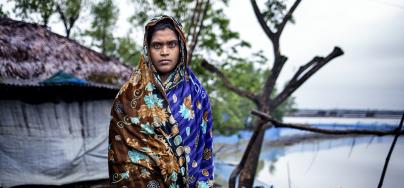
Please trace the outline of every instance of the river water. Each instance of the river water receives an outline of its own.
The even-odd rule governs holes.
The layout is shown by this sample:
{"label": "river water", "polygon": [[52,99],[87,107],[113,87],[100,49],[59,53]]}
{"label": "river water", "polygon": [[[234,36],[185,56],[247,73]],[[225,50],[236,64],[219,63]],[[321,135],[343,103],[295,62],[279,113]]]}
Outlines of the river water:
{"label": "river water", "polygon": [[[377,137],[373,136],[338,137],[325,135],[315,136],[311,133],[288,129],[268,129],[265,135],[265,141],[262,147],[254,186],[282,188],[362,188],[377,187],[380,178],[387,154],[393,140],[392,136]],[[215,135],[215,180],[219,184],[227,188],[227,182],[231,172],[239,162],[252,133],[247,131],[240,131],[237,135],[227,136]],[[365,119],[357,120],[350,118],[345,119],[303,118],[285,118],[284,122],[310,123],[322,128],[339,129],[354,128],[393,129],[399,124],[399,119]],[[397,188],[404,187],[404,153],[404,139],[400,136],[392,154],[383,185],[384,188]]]}

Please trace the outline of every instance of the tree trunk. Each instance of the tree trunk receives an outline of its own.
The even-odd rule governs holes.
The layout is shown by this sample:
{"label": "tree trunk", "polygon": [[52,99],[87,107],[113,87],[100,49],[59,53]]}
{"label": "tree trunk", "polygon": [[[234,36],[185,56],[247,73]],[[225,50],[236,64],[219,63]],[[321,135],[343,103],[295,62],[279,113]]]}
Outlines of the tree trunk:
{"label": "tree trunk", "polygon": [[264,138],[266,127],[262,120],[260,119],[258,123],[256,124],[258,132],[258,134],[256,138],[251,138],[250,142],[251,141],[253,141],[253,143],[250,151],[248,152],[247,159],[244,165],[244,168],[241,170],[239,180],[239,187],[252,187],[254,182],[257,167],[261,150],[262,145]]}

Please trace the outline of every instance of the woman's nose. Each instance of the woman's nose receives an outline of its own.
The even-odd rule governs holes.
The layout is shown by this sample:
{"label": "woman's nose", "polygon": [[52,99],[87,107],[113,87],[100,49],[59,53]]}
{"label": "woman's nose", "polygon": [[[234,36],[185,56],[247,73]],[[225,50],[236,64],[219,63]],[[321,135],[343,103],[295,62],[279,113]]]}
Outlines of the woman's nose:
{"label": "woman's nose", "polygon": [[169,50],[167,46],[166,48],[165,44],[161,49],[160,51],[160,55],[165,56],[169,54]]}

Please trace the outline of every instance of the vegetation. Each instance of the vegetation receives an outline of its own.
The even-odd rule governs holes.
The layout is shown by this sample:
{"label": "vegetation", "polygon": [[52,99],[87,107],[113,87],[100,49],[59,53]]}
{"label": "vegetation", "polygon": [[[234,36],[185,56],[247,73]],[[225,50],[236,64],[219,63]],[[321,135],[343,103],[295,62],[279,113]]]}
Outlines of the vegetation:
{"label": "vegetation", "polygon": [[[81,42],[96,50],[109,56],[117,58],[122,62],[131,65],[136,65],[141,55],[142,41],[136,41],[131,36],[131,32],[142,31],[146,22],[153,17],[163,14],[171,15],[175,17],[182,23],[188,39],[192,61],[190,65],[208,91],[212,105],[213,115],[215,123],[215,131],[230,135],[240,129],[253,127],[254,118],[250,113],[251,109],[257,108],[255,104],[246,98],[228,90],[219,77],[211,77],[211,73],[201,66],[203,60],[208,60],[220,69],[231,79],[233,84],[252,92],[259,92],[260,88],[271,71],[261,68],[268,60],[261,51],[253,54],[246,54],[240,55],[239,51],[244,48],[251,48],[251,44],[241,39],[238,32],[234,31],[229,28],[230,19],[225,15],[223,10],[227,5],[227,0],[219,1],[200,0],[196,1],[186,0],[175,0],[171,1],[157,0],[131,0],[128,6],[133,7],[133,15],[130,15],[127,21],[130,28],[125,36],[117,36],[115,28],[119,15],[118,1],[108,0],[95,1],[79,0],[65,2],[58,0],[34,0],[30,1],[24,0],[16,0],[14,5],[13,12],[16,18],[40,23],[51,28],[53,23],[48,21],[54,19],[63,23],[65,28],[65,36]],[[290,99],[274,112],[277,118],[281,118],[284,111],[289,110],[293,107],[293,99]],[[88,28],[83,28],[74,23],[85,19],[89,20],[91,24]],[[89,11],[84,7],[90,7]]]}

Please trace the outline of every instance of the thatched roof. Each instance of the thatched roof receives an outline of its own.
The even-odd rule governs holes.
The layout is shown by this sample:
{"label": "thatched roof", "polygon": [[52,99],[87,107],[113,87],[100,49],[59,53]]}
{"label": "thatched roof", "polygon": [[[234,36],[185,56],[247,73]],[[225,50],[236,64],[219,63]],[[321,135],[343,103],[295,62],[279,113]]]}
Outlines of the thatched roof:
{"label": "thatched roof", "polygon": [[118,87],[124,83],[130,76],[131,68],[114,59],[83,46],[75,41],[50,31],[41,25],[17,21],[7,18],[0,18],[0,84],[7,84],[23,86],[34,86],[51,77],[60,71],[73,75],[78,78],[94,83],[94,85],[102,86],[106,84],[114,87]]}

